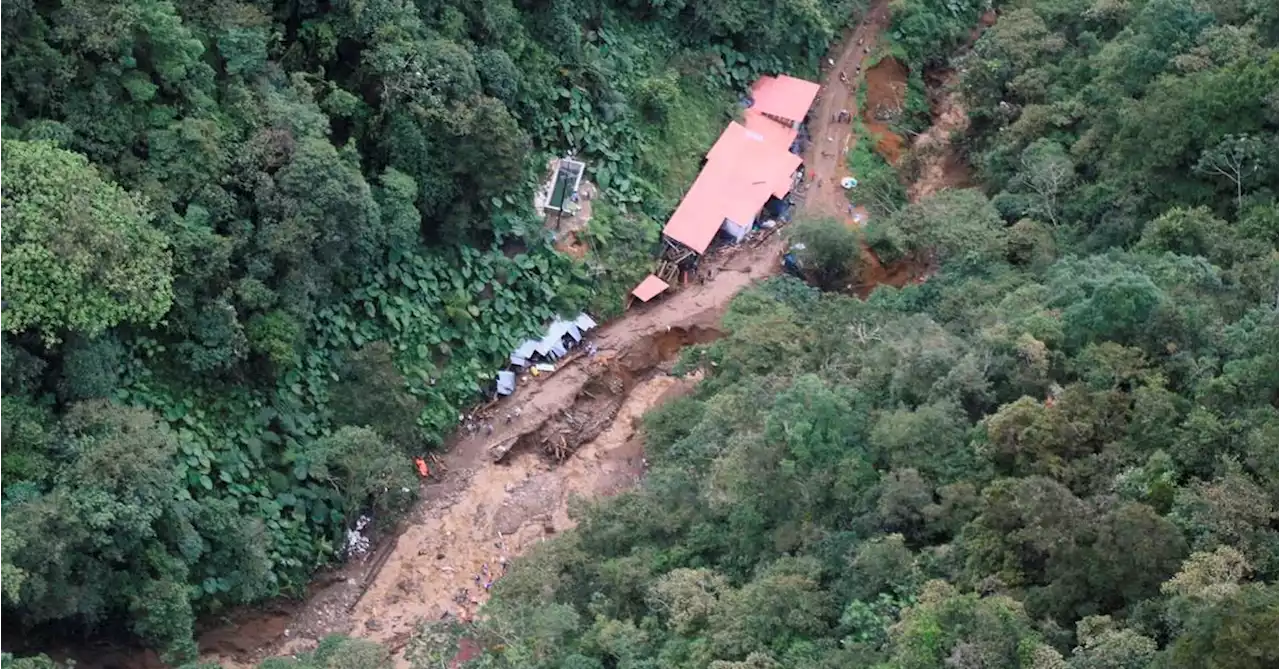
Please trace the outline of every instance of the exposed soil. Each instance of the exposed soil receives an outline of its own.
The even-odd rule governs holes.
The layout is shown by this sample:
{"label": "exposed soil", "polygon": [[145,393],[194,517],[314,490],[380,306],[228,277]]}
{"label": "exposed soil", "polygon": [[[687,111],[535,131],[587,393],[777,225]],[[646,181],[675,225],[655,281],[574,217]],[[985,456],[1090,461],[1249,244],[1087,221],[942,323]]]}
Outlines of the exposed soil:
{"label": "exposed soil", "polygon": [[[949,68],[925,72],[924,77],[928,92],[932,123],[927,130],[913,138],[910,146],[915,172],[907,193],[909,201],[914,202],[945,189],[972,187],[971,168],[965,157],[951,140],[954,133],[963,133],[968,127],[969,120],[960,95],[954,88],[957,73]],[[867,106],[862,111],[863,123],[877,142],[875,150],[891,164],[900,166],[905,141],[890,130],[889,123],[901,110],[905,99],[909,72],[903,64],[887,56],[867,71]],[[907,259],[884,266],[870,249],[864,246],[855,293],[864,298],[880,284],[901,287],[926,280],[935,269],[928,264]],[[972,46],[985,29],[995,24],[998,15],[993,11],[986,11],[971,33],[966,49]]]}
{"label": "exposed soil", "polygon": [[357,602],[348,619],[354,634],[394,645],[409,638],[420,619],[437,619],[447,614],[468,620],[488,596],[484,584],[502,577],[504,562],[524,552],[528,547],[575,525],[568,513],[569,500],[575,496],[596,497],[616,492],[634,484],[644,472],[643,444],[636,432],[639,416],[673,390],[691,387],[692,379],[679,380],[659,372],[637,383],[621,400],[607,427],[590,440],[572,459],[556,467],[535,452],[516,452],[504,465],[483,467],[472,473],[468,484],[407,529],[367,594]]}
{"label": "exposed soil", "polygon": [[586,256],[588,252],[588,246],[580,239],[577,231],[568,231],[557,235],[555,247],[560,252],[580,260]]}
{"label": "exposed soil", "polygon": [[[931,127],[913,139],[911,150],[916,159],[917,173],[908,191],[909,200],[915,201],[947,188],[972,188],[972,170],[966,158],[951,141],[953,134],[966,131],[970,123],[961,96],[954,86],[959,73],[951,69],[939,69],[924,73],[929,94],[932,122]],[[970,34],[962,53],[970,49],[986,29],[996,24],[998,16],[994,9],[984,12]]]}
{"label": "exposed soil", "polygon": [[892,165],[897,165],[900,160],[905,143],[903,139],[891,130],[890,123],[901,115],[906,97],[908,76],[908,68],[894,57],[885,57],[867,71],[866,76],[867,93],[865,107],[862,111],[863,122],[869,134],[876,139],[875,150]]}
{"label": "exposed soil", "polygon": [[[933,124],[911,142],[911,158],[915,166],[915,178],[907,188],[908,201],[915,202],[946,188],[959,188],[970,186],[970,167],[951,141],[951,133],[966,130],[969,120],[958,95],[950,86],[955,73],[947,70],[926,73]],[[904,141],[889,130],[887,119],[899,110],[906,91],[907,69],[895,59],[886,58],[868,72],[868,107],[864,112],[864,122],[874,137],[878,134],[877,151],[892,164],[898,165]],[[901,287],[926,280],[935,269],[929,264],[908,258],[886,265],[882,264],[872,251],[864,249],[855,293],[864,298],[879,285]]]}
{"label": "exposed soil", "polygon": [[909,199],[915,201],[947,188],[962,188],[971,186],[969,164],[951,141],[952,134],[968,129],[969,120],[959,93],[952,88],[957,75],[954,70],[947,69],[930,72],[926,78],[930,92],[930,104],[933,123],[928,129],[915,137],[911,147],[917,163],[917,176],[907,191]]}
{"label": "exposed soil", "polygon": [[[588,246],[580,237],[581,233],[586,227],[592,216],[593,203],[599,192],[594,183],[584,177],[579,186],[579,202],[569,205],[572,211],[558,212],[547,210],[544,217],[544,226],[555,234],[555,246],[557,250],[578,259],[585,257],[588,251]],[[558,161],[553,160],[547,169],[553,170]]]}

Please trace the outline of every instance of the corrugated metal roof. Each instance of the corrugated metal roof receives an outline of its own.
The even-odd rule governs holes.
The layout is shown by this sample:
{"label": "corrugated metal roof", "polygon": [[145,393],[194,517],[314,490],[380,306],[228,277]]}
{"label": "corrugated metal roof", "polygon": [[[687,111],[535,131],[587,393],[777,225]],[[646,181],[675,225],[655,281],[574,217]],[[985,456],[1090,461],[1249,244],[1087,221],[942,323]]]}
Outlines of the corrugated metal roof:
{"label": "corrugated metal roof", "polygon": [[767,143],[774,146],[778,146],[785,150],[789,149],[798,135],[798,131],[794,128],[786,126],[766,117],[760,112],[754,109],[746,109],[745,114],[745,125],[747,129],[762,135]]}
{"label": "corrugated metal roof", "polygon": [[759,130],[753,130],[735,122],[730,123],[708,154],[708,162],[664,228],[664,234],[698,253],[705,251],[726,219],[747,227],[770,197],[784,197],[790,189],[792,176],[803,160],[788,150],[795,132],[759,131],[767,129],[766,123],[782,129],[779,123],[758,116],[753,122]]}
{"label": "corrugated metal roof", "polygon": [[540,341],[531,339],[523,342],[519,348],[512,354],[517,357],[527,359],[533,356],[537,349]]}
{"label": "corrugated metal roof", "polygon": [[752,86],[753,110],[795,122],[803,121],[820,89],[819,84],[785,75],[780,75],[776,77],[763,76]]}
{"label": "corrugated metal roof", "polygon": [[514,373],[509,371],[499,371],[497,375],[497,392],[501,395],[509,395],[514,392],[516,384],[516,377]]}
{"label": "corrugated metal roof", "polygon": [[708,164],[699,175],[665,226],[663,231],[666,236],[683,244],[698,253],[702,253],[713,239],[724,218],[724,193],[729,185],[724,183],[724,175],[710,168],[712,164]]}
{"label": "corrugated metal roof", "polygon": [[642,301],[646,302],[667,289],[670,285],[655,275],[649,274],[632,292],[633,295]]}

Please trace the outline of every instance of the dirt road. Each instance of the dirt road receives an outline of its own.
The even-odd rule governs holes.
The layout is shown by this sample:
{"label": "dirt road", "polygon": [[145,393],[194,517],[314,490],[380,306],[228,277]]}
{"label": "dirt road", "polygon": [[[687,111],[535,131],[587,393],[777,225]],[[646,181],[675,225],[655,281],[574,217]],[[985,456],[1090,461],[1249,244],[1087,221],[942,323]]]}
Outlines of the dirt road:
{"label": "dirt road", "polygon": [[[843,220],[852,220],[848,199],[840,185],[841,178],[850,176],[846,159],[855,139],[852,124],[833,121],[839,111],[846,110],[855,118],[858,114],[855,94],[863,79],[862,66],[864,58],[874,50],[876,39],[889,23],[888,0],[875,0],[869,9],[865,19],[845,36],[824,61],[822,86],[810,122],[810,132],[813,142],[805,161],[805,170],[813,174],[813,180],[807,182],[804,210],[809,214],[839,217]],[[842,71],[847,81],[841,78]]]}
{"label": "dirt road", "polygon": [[[710,261],[715,279],[704,285],[692,285],[602,327],[591,336],[598,354],[573,360],[548,377],[523,381],[517,393],[494,407],[476,432],[460,431],[448,445],[443,480],[423,487],[423,498],[400,532],[361,562],[344,567],[316,586],[302,605],[258,613],[201,636],[203,658],[230,667],[245,667],[264,657],[301,651],[330,633],[342,633],[402,647],[420,620],[471,616],[486,599],[486,583],[501,577],[502,565],[533,544],[574,526],[567,512],[570,497],[606,495],[634,484],[643,473],[643,447],[636,432],[638,417],[660,401],[690,388],[693,380],[672,378],[664,372],[683,346],[716,338],[719,320],[732,297],[752,282],[777,273],[784,237],[776,234],[757,246],[747,244]],[[825,69],[819,101],[810,125],[814,140],[805,161],[821,185],[811,184],[800,205],[805,211],[847,217],[847,201],[838,183],[847,173],[844,156],[852,140],[852,125],[831,122],[840,109],[853,109],[858,66],[887,18],[886,0],[876,0],[866,21],[852,30],[830,56],[837,64]],[[560,439],[572,454],[557,465],[542,449],[555,446]],[[516,444],[499,464],[491,458],[496,446]],[[839,79],[843,69],[850,82]]]}

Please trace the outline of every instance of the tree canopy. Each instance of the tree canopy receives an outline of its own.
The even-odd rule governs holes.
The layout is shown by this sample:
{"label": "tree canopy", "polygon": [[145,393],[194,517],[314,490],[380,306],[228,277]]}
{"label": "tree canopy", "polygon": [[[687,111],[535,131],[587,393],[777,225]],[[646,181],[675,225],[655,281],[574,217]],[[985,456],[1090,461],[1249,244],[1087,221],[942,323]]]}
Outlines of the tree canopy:
{"label": "tree canopy", "polygon": [[6,244],[4,279],[6,287],[5,330],[9,332],[35,331],[52,342],[68,331],[92,337],[123,323],[154,324],[167,312],[173,298],[172,260],[165,235],[150,225],[150,215],[143,203],[106,179],[83,156],[58,148],[50,142],[10,140],[3,143],[3,160],[8,168],[3,187],[3,213]]}

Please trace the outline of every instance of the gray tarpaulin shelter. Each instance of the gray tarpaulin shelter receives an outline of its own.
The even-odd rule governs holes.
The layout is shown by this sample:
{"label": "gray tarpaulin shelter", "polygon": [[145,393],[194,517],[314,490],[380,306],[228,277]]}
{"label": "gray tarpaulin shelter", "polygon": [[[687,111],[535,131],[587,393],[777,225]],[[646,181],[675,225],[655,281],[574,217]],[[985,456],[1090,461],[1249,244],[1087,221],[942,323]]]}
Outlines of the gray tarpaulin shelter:
{"label": "gray tarpaulin shelter", "polygon": [[[586,332],[599,326],[586,312],[571,320],[567,320],[557,317],[548,327],[544,336],[540,339],[527,339],[509,355],[509,364],[524,369],[540,361],[552,361],[566,355],[569,348],[581,342]],[[504,370],[498,372],[498,394],[508,395],[515,391],[516,377],[514,371]]]}
{"label": "gray tarpaulin shelter", "polygon": [[497,373],[497,392],[501,395],[509,395],[514,392],[516,384],[516,376],[514,372],[504,370]]}

